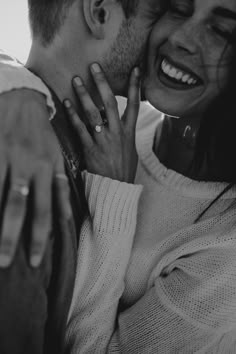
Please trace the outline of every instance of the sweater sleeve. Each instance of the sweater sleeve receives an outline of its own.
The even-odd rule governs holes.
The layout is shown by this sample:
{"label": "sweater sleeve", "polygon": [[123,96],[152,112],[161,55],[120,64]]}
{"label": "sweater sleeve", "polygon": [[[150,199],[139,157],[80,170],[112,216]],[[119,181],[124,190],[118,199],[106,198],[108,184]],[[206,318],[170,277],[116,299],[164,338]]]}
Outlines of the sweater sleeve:
{"label": "sweater sleeve", "polygon": [[[204,353],[226,353],[232,343],[223,343],[224,334],[229,333],[236,328],[236,258],[235,247],[231,249],[213,249],[201,252],[184,257],[174,262],[165,271],[155,278],[154,283],[140,300],[133,306],[119,315],[117,325],[105,352],[114,353],[182,353],[186,354],[199,352]],[[216,342],[220,343],[220,348],[214,346]],[[235,337],[233,345],[235,349]]]}
{"label": "sweater sleeve", "polygon": [[55,113],[55,107],[50,93],[48,89],[41,79],[33,74],[22,65],[22,64],[12,57],[8,55],[1,50],[0,51],[0,94],[16,89],[24,88],[36,90],[37,91],[45,96],[46,101],[50,116],[50,119],[52,119]]}
{"label": "sweater sleeve", "polygon": [[85,189],[90,211],[90,216],[84,223],[80,237],[77,271],[74,293],[68,322],[67,333],[67,351],[73,353],[94,353],[94,349],[102,351],[107,347],[115,327],[116,315],[119,301],[124,289],[124,277],[130,256],[136,225],[138,202],[142,190],[142,186],[123,183],[96,175],[85,172]]}
{"label": "sweater sleeve", "polygon": [[[204,250],[200,250],[178,258],[172,262],[166,262],[169,266],[163,267],[159,266],[150,279],[145,295],[131,307],[118,314],[112,311],[117,310],[118,290],[115,286],[118,276],[115,270],[113,276],[111,269],[113,261],[116,256],[116,249],[113,250],[113,256],[103,258],[104,266],[108,273],[102,273],[99,278],[96,270],[91,269],[91,273],[97,277],[98,283],[95,288],[90,287],[91,283],[88,277],[82,279],[81,287],[86,285],[91,291],[90,293],[81,291],[77,294],[77,309],[74,313],[74,320],[71,329],[74,334],[72,338],[72,353],[131,353],[135,354],[158,353],[183,353],[187,354],[197,352],[218,353],[229,352],[224,349],[231,344],[222,340],[224,334],[234,330],[236,326],[236,250],[234,245],[226,242]],[[213,343],[220,342],[221,347],[211,351]],[[86,267],[95,266],[89,260]],[[88,259],[92,259],[87,255],[80,255]],[[87,313],[81,312],[82,307]],[[111,274],[113,279],[108,279]],[[83,307],[86,302],[88,307]],[[77,282],[81,281],[78,276]],[[116,243],[117,251],[119,248]],[[75,319],[77,315],[79,320]]]}

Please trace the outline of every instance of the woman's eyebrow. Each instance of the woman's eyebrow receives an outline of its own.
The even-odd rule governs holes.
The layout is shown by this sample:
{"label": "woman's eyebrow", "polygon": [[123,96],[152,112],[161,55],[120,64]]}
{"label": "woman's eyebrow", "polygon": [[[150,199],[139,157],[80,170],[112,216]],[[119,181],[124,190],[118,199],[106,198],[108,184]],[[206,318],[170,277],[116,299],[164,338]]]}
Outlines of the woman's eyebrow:
{"label": "woman's eyebrow", "polygon": [[223,17],[234,20],[236,20],[236,12],[235,12],[223,7],[218,7],[213,10],[213,13],[218,16]]}

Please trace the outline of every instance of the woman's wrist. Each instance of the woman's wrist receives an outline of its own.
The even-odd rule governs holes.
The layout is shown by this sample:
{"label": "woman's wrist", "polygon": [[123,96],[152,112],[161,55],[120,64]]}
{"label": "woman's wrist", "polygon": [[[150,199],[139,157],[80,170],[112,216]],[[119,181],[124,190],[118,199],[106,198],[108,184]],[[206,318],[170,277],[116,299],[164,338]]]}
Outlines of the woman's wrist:
{"label": "woman's wrist", "polygon": [[90,214],[93,220],[94,227],[95,227],[100,231],[104,231],[114,233],[129,233],[134,231],[136,224],[138,204],[142,191],[143,187],[140,185],[131,184],[114,180],[84,171],[82,174],[85,185],[85,192],[88,203]]}

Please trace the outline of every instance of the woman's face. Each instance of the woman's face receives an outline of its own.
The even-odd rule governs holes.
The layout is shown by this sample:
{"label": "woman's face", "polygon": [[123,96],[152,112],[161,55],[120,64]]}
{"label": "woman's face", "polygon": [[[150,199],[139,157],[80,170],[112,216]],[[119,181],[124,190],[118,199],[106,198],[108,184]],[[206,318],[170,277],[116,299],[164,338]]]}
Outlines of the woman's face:
{"label": "woman's face", "polygon": [[146,77],[144,81],[144,90],[146,99],[155,107],[166,114],[176,116],[201,115],[209,104],[222,92],[229,78],[233,46],[232,41],[235,43],[236,15],[236,0],[171,0],[167,13],[158,21],[151,34],[149,48]]}

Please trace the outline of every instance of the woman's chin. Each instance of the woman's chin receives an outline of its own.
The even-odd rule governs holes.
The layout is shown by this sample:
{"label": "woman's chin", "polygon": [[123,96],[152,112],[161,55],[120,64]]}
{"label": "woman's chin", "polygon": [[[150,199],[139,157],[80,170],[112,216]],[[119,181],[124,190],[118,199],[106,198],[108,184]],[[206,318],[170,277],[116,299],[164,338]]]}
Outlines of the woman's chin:
{"label": "woman's chin", "polygon": [[160,97],[162,96],[154,93],[153,95],[153,91],[145,90],[145,100],[146,100],[156,109],[164,114],[168,116],[176,117],[177,118],[181,116],[181,110],[180,108],[175,106],[171,101],[170,97],[169,99],[166,97]]}
{"label": "woman's chin", "polygon": [[[142,93],[145,100],[149,102],[154,108],[166,115],[175,116],[179,117],[179,111],[177,108],[173,98],[170,98],[170,95],[157,87],[157,85],[147,78],[146,77],[142,84]],[[179,101],[177,104],[178,105]]]}

